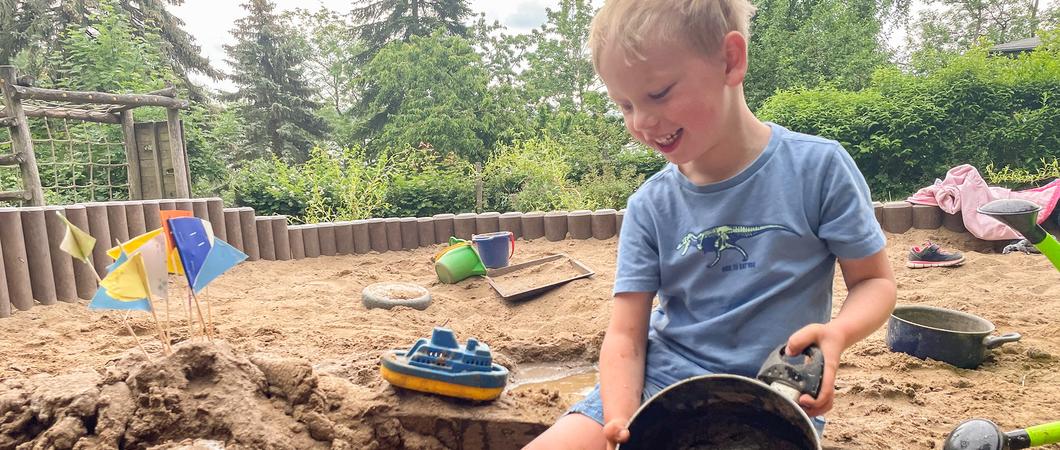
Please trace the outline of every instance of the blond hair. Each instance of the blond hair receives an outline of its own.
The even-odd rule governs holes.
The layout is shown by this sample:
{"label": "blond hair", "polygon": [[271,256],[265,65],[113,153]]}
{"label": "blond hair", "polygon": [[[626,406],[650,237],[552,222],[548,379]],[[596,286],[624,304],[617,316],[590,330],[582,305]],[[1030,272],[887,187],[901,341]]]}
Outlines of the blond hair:
{"label": "blond hair", "polygon": [[750,20],[756,9],[748,0],[606,0],[604,5],[598,12],[592,22],[589,40],[594,66],[598,66],[598,62],[604,48],[610,45],[618,44],[628,56],[645,59],[641,51],[645,43],[670,43],[683,42],[693,49],[707,56],[715,54],[720,48],[724,36],[731,31],[737,31],[749,38]]}

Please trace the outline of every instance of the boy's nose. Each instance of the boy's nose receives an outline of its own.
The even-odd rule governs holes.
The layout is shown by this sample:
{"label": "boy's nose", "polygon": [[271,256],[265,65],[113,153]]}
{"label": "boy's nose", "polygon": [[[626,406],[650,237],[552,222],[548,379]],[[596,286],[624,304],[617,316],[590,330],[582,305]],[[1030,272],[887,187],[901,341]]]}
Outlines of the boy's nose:
{"label": "boy's nose", "polygon": [[648,112],[639,111],[635,113],[633,123],[635,131],[646,132],[651,131],[658,126],[659,120],[655,114]]}

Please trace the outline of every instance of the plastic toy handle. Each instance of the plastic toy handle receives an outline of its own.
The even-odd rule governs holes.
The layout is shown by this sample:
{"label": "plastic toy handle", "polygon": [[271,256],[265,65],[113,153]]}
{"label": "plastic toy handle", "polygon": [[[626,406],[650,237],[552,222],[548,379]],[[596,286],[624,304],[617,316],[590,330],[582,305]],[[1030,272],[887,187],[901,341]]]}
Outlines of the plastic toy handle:
{"label": "plastic toy handle", "polygon": [[466,241],[461,241],[448,246],[436,254],[434,256],[433,261],[437,261],[448,252],[454,249],[462,246],[469,245]]}
{"label": "plastic toy handle", "polygon": [[1060,269],[1060,242],[1055,238],[1048,234],[1046,234],[1046,238],[1038,243],[1034,244],[1059,271]]}
{"label": "plastic toy handle", "polygon": [[1049,444],[1060,443],[1060,421],[1034,426],[1026,428],[1026,431],[1030,438],[1031,447]]}
{"label": "plastic toy handle", "polygon": [[779,382],[796,389],[802,393],[808,394],[816,398],[820,391],[824,370],[824,354],[816,344],[810,346],[803,350],[800,355],[790,356],[785,355],[786,343],[781,345],[773,351],[763,364],[757,376],[758,379],[768,384]]}
{"label": "plastic toy handle", "polygon": [[508,234],[510,242],[510,249],[509,260],[514,254],[515,244],[515,240],[514,233],[508,230]]}

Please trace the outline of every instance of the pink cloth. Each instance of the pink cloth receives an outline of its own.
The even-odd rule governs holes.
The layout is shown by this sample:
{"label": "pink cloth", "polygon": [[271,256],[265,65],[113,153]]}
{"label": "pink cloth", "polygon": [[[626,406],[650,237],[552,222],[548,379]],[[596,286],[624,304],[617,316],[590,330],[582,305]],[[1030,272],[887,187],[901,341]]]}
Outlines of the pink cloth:
{"label": "pink cloth", "polygon": [[1060,178],[1042,187],[1015,192],[1002,187],[990,187],[974,167],[966,164],[954,167],[948,171],[944,180],[936,180],[933,185],[921,189],[906,200],[911,203],[938,206],[945,212],[953,214],[961,211],[963,222],[968,231],[978,238],[986,240],[1004,240],[1022,238],[1019,234],[1007,226],[988,216],[977,213],[977,208],[993,200],[1014,198],[1030,201],[1042,207],[1038,220],[1039,225],[1048,218],[1060,199]]}

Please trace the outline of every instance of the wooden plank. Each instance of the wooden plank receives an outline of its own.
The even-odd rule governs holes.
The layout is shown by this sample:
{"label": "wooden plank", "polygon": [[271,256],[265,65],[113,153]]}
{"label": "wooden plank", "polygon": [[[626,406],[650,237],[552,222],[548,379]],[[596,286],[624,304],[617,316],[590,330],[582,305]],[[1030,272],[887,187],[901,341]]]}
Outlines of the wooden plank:
{"label": "wooden plank", "polygon": [[103,112],[79,110],[61,108],[55,109],[42,108],[40,109],[29,109],[24,112],[28,117],[41,117],[61,119],[73,119],[82,121],[113,124],[120,124],[120,118],[116,115]]}
{"label": "wooden plank", "polygon": [[21,164],[22,159],[20,154],[5,154],[0,156],[0,166],[15,166]]}
{"label": "wooden plank", "polygon": [[150,123],[148,127],[150,134],[152,149],[152,155],[155,167],[156,182],[156,186],[159,194],[159,198],[171,198],[166,191],[163,167],[161,161],[162,150],[159,144],[157,123]]}
{"label": "wooden plank", "polygon": [[139,94],[116,94],[101,92],[77,91],[69,91],[12,85],[15,97],[19,99],[81,103],[144,106],[157,106],[172,109],[186,109],[190,107],[190,102],[159,95]]}
{"label": "wooden plank", "polygon": [[190,189],[189,179],[187,175],[187,164],[181,132],[179,117],[179,110],[174,108],[169,108],[167,111],[167,118],[168,132],[170,139],[170,147],[174,169],[175,188],[180,198],[189,198],[191,194]]}
{"label": "wooden plank", "polygon": [[130,199],[135,200],[139,200],[143,199],[142,184],[140,173],[140,160],[138,156],[135,138],[134,119],[132,111],[126,111],[121,113],[124,148],[126,153],[128,178]]}
{"label": "wooden plank", "polygon": [[14,66],[0,66],[0,87],[3,91],[3,100],[8,112],[17,122],[17,126],[11,128],[11,138],[14,152],[22,155],[23,162],[20,167],[23,183],[23,188],[32,196],[28,201],[31,206],[44,206],[43,192],[33,147],[32,137],[30,135],[27,118],[19,100],[15,96],[14,86],[13,82],[17,76]]}
{"label": "wooden plank", "polygon": [[0,192],[0,201],[28,201],[32,199],[32,194],[26,191],[7,191],[5,192]]}

